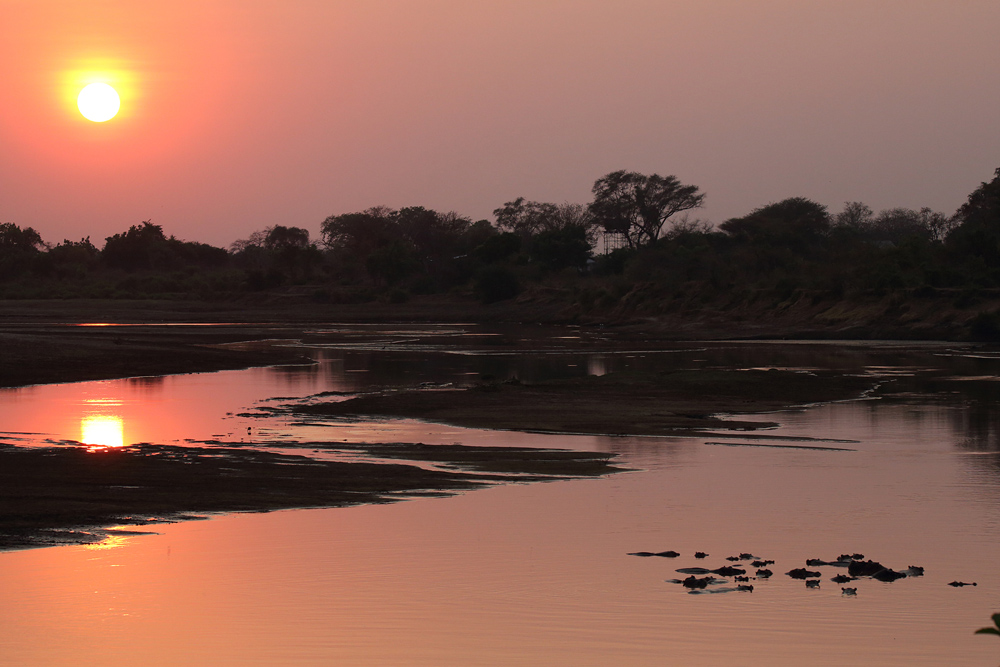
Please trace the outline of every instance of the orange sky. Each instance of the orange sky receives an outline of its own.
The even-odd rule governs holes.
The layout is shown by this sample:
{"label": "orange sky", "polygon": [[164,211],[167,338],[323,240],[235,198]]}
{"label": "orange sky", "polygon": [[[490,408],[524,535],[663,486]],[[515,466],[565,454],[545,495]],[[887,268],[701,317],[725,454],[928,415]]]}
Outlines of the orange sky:
{"label": "orange sky", "polygon": [[[96,243],[146,218],[181,238],[225,245],[271,224],[303,226],[316,233],[325,216],[380,205],[421,205],[482,218],[513,197],[586,203],[594,180],[616,168],[675,175],[709,194],[703,217],[718,222],[784,196],[809,196],[837,211],[845,200],[863,200],[875,208],[929,206],[950,214],[1000,163],[997,111],[1000,107],[1000,4],[992,0],[838,0],[508,0],[492,3],[461,0],[177,0],[170,2],[0,0],[0,220],[35,227],[50,243],[90,235]],[[72,102],[80,75],[97,71],[118,76],[123,111],[111,122],[96,125],[81,118]]]}

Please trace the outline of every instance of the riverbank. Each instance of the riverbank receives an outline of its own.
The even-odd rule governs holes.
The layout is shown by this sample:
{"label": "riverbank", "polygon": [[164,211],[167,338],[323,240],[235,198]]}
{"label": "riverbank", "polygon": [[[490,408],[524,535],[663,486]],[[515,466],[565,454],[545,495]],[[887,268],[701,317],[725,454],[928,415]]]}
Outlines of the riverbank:
{"label": "riverbank", "polygon": [[[415,298],[405,303],[321,304],[310,301],[308,293],[294,290],[264,294],[247,302],[81,300],[0,301],[0,386],[6,386],[234,369],[262,365],[305,363],[309,361],[291,349],[271,346],[234,346],[230,344],[275,338],[318,339],[317,329],[329,329],[332,323],[368,324],[409,323],[571,326],[615,342],[656,347],[683,340],[791,339],[830,340],[968,340],[976,320],[985,339],[989,337],[992,319],[976,315],[980,307],[1000,305],[1000,295],[961,308],[950,295],[925,296],[903,304],[894,296],[875,297],[866,303],[827,302],[802,296],[773,309],[740,304],[657,302],[652,293],[639,292],[606,309],[583,309],[570,289],[549,289],[529,291],[516,299],[487,306],[463,297],[435,295]],[[510,345],[501,337],[483,343]],[[114,324],[120,326],[74,326],[84,324]]]}

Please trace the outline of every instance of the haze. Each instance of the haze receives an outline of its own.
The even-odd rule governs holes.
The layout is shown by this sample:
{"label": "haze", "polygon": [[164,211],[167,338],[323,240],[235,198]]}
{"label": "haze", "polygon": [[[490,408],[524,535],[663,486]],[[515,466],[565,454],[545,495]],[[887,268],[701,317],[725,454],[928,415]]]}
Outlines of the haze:
{"label": "haze", "polygon": [[[860,199],[874,208],[926,206],[950,214],[1000,163],[997,111],[1000,107],[1000,3],[931,1],[509,0],[493,3],[458,0],[260,0],[153,3],[0,0],[0,91],[0,221],[34,227],[49,243],[90,235],[95,242],[148,218],[179,238],[223,245],[270,225],[295,225],[317,233],[325,216],[379,206],[419,205],[480,218],[517,196],[539,201],[587,203],[594,180],[615,169],[673,174],[707,192],[707,207],[697,214],[717,223],[783,197],[807,196],[838,211],[845,201]],[[66,72],[96,63],[122,68],[134,77],[131,98],[123,94],[121,117],[96,126],[65,105]]]}

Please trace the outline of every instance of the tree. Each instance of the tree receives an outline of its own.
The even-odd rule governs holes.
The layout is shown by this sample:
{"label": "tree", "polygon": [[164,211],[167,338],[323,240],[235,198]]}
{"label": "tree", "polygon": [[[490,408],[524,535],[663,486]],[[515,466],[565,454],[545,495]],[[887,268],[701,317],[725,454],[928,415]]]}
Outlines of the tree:
{"label": "tree", "polygon": [[675,214],[702,206],[705,197],[696,186],[683,184],[674,176],[646,175],[622,170],[611,173],[596,181],[593,187],[594,200],[588,208],[595,221],[607,231],[620,231],[625,233],[630,246],[650,245],[656,242],[665,223]]}
{"label": "tree", "polygon": [[354,257],[365,257],[377,248],[387,244],[397,236],[393,219],[395,212],[387,207],[374,207],[359,213],[350,213],[330,216],[325,219],[321,226],[321,233],[324,245],[330,250]]}
{"label": "tree", "polygon": [[263,243],[264,247],[270,250],[278,251],[301,250],[307,248],[310,244],[308,230],[301,228],[277,225],[267,228]]}
{"label": "tree", "polygon": [[830,219],[826,207],[801,196],[787,199],[756,209],[746,216],[728,220],[720,225],[720,229],[729,234],[736,240],[754,245],[792,248],[800,251],[817,245],[830,231]]}
{"label": "tree", "polygon": [[29,226],[23,229],[13,223],[8,222],[6,223],[0,223],[0,251],[12,251],[37,252],[43,244],[42,240],[38,232]]}
{"label": "tree", "polygon": [[499,231],[517,234],[524,241],[543,232],[558,232],[572,227],[584,229],[589,244],[596,240],[596,229],[593,217],[588,209],[582,205],[569,203],[559,204],[529,201],[520,197],[493,211]]}
{"label": "tree", "polygon": [[519,251],[522,246],[522,238],[513,232],[504,232],[491,236],[472,250],[473,256],[486,264],[502,261]]}
{"label": "tree", "polygon": [[125,232],[106,238],[104,247],[101,252],[101,259],[108,267],[123,269],[127,271],[146,270],[170,270],[185,266],[196,266],[204,268],[221,267],[228,263],[229,255],[225,250],[201,243],[181,241],[172,236],[166,238],[161,226],[153,224],[148,220],[138,225],[133,225]]}
{"label": "tree", "polygon": [[842,212],[833,217],[833,224],[836,229],[849,231],[862,240],[872,243],[884,245],[896,245],[906,240],[943,241],[953,226],[953,219],[925,207],[918,211],[901,207],[882,210],[876,215],[870,207],[860,202],[847,202]]}
{"label": "tree", "polygon": [[862,232],[870,226],[874,218],[874,213],[873,209],[863,202],[846,202],[843,211],[835,216],[833,221],[835,226],[852,230],[853,231]]}
{"label": "tree", "polygon": [[[332,264],[341,276],[357,280],[363,272],[380,282],[392,284],[416,274],[421,290],[433,290],[452,281],[460,264],[455,261],[497,231],[486,221],[473,224],[470,219],[452,212],[443,213],[417,206],[396,210],[386,207],[371,208],[363,212],[330,216],[322,224],[323,241],[330,253]],[[402,262],[398,267],[389,266],[392,261]]]}
{"label": "tree", "polygon": [[402,239],[396,239],[373,251],[366,259],[366,268],[370,276],[389,285],[395,285],[416,271],[420,265],[412,244]]}
{"label": "tree", "polygon": [[313,276],[315,267],[321,262],[321,255],[315,244],[310,241],[309,231],[303,228],[275,225],[252,233],[248,238],[236,241],[230,247],[230,252],[237,257],[239,265],[247,270],[248,280],[255,290],[278,286],[288,281],[299,282],[310,280]]}
{"label": "tree", "polygon": [[906,208],[898,207],[881,211],[872,221],[871,230],[875,240],[895,245],[908,238],[912,238],[924,240],[932,240],[934,236],[930,223],[938,217],[943,218],[942,214],[935,214],[928,207],[919,212]]}
{"label": "tree", "polygon": [[161,268],[164,258],[169,254],[167,240],[164,235],[161,226],[152,224],[148,219],[139,225],[132,225],[126,232],[107,237],[101,254],[104,262],[110,267],[131,270],[146,268]]}
{"label": "tree", "polygon": [[980,187],[970,194],[967,201],[958,209],[953,218],[954,227],[947,236],[947,244],[958,253],[979,257],[988,263],[995,266],[1000,260],[1000,167],[995,172],[993,180],[981,183]]}
{"label": "tree", "polygon": [[507,202],[501,207],[493,211],[497,228],[502,231],[516,234],[523,239],[526,239],[542,230],[550,228],[553,221],[557,218],[558,212],[556,204],[526,201],[522,196],[512,201]]}
{"label": "tree", "polygon": [[562,229],[542,231],[534,237],[530,254],[532,259],[540,262],[549,269],[557,270],[569,267],[580,269],[585,267],[592,254],[591,245],[588,240],[585,228],[581,226],[569,226]]}
{"label": "tree", "polygon": [[26,274],[41,256],[39,248],[44,245],[40,236],[33,228],[29,227],[22,229],[15,224],[7,222],[8,223],[0,223],[0,278],[6,278]]}
{"label": "tree", "polygon": [[446,260],[462,252],[466,233],[472,224],[471,220],[454,212],[442,213],[422,207],[406,207],[396,212],[393,216],[394,226],[400,238],[410,243],[423,265],[424,271],[433,272]]}

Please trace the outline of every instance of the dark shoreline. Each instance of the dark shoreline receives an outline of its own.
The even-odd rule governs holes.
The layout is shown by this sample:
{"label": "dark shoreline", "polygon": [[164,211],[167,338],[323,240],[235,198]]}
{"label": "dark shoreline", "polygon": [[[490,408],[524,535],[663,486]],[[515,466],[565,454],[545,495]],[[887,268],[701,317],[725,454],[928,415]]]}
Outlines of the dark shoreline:
{"label": "dark shoreline", "polygon": [[[930,342],[958,341],[957,332],[939,327],[904,327],[855,322],[849,326],[816,327],[814,322],[794,316],[791,308],[780,316],[735,321],[712,309],[680,315],[602,319],[567,310],[562,302],[536,299],[485,306],[458,298],[429,297],[402,304],[382,303],[319,305],[292,294],[286,299],[269,296],[256,303],[234,302],[88,300],[0,301],[0,387],[237,369],[255,366],[310,363],[309,359],[294,350],[275,346],[233,344],[279,338],[308,341],[318,337],[309,330],[328,326],[332,323],[382,325],[397,323],[429,324],[574,326],[594,334],[612,333],[619,345],[661,346],[682,341],[709,341],[794,340],[815,342],[849,340],[875,346],[881,341],[908,341],[915,345]],[[74,326],[86,323],[112,323],[122,326]],[[510,341],[493,340],[507,346]]]}

